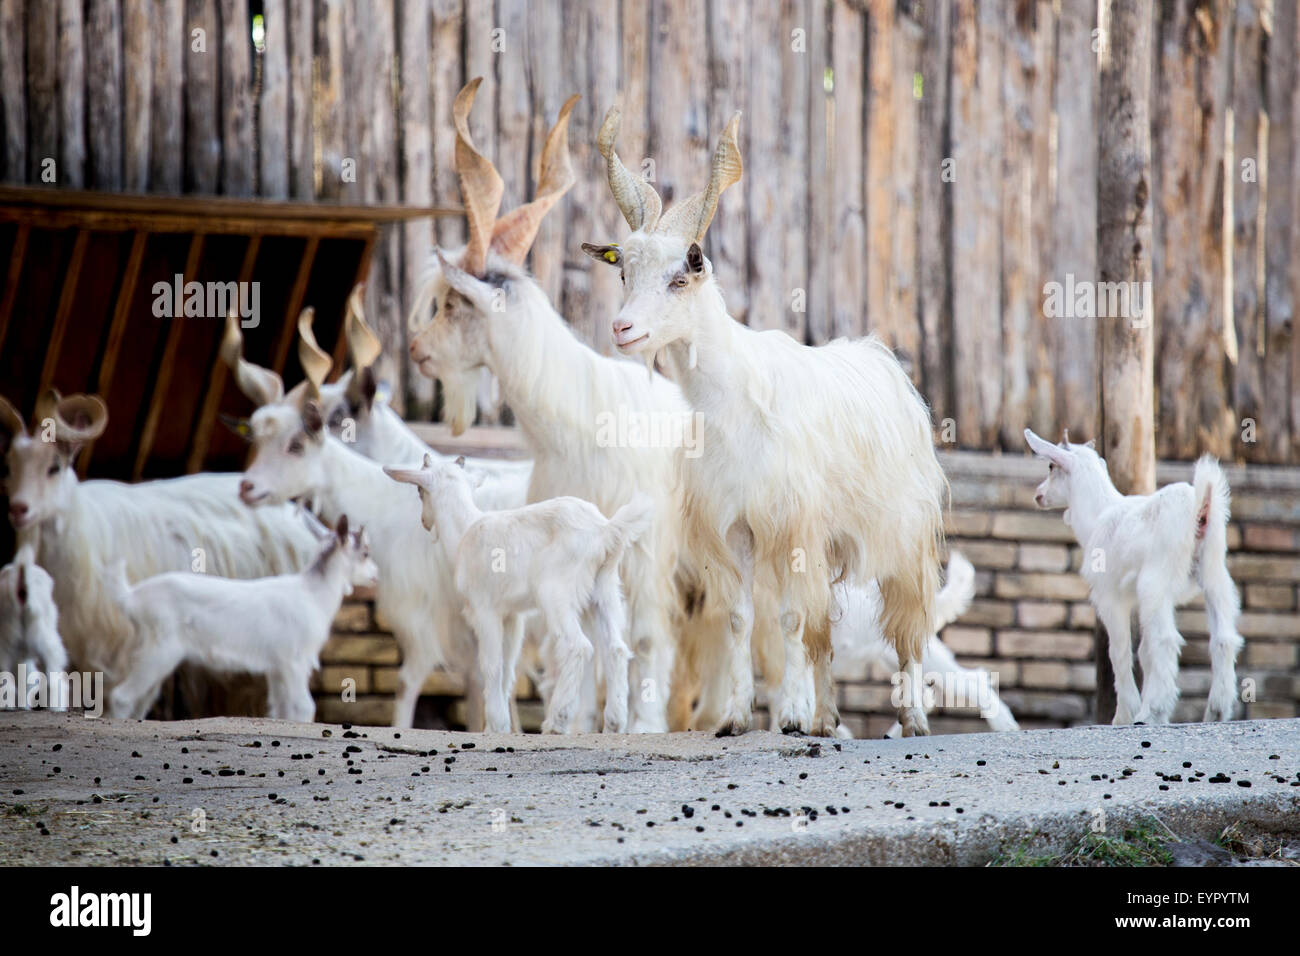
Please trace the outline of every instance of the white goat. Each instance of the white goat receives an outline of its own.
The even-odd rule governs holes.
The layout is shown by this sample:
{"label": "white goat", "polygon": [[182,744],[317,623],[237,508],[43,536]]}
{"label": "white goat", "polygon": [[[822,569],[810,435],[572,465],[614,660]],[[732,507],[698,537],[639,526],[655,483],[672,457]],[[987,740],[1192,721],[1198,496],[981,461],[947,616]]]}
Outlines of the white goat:
{"label": "white goat", "polygon": [[[34,548],[28,543],[20,548],[13,561],[0,569],[0,673],[16,675],[20,664],[29,662],[49,681],[50,701],[57,706],[67,705],[66,680],[67,657],[58,630],[58,610],[54,600],[54,585],[51,576],[35,562]],[[19,705],[23,707],[28,695],[28,687],[14,686]]]}
{"label": "white goat", "polygon": [[310,561],[317,543],[289,505],[253,513],[237,502],[239,474],[205,474],[133,484],[102,480],[79,482],[74,465],[80,447],[104,433],[108,411],[98,396],[75,395],[62,398],[52,391],[39,402],[31,435],[13,405],[0,397],[0,445],[7,443],[9,515],[21,541],[31,542],[38,562],[52,576],[60,629],[67,653],[76,671],[103,672],[107,690],[126,676],[121,655],[131,627],[104,590],[105,571],[114,558],[125,557],[127,578],[134,581],[173,570],[203,570],[218,576],[248,578],[296,571]]}
{"label": "white goat", "polygon": [[374,586],[377,574],[364,529],[349,534],[347,515],[343,515],[313,564],[297,573],[247,580],[226,579],[188,572],[172,572],[152,577],[132,586],[127,581],[124,562],[118,561],[107,578],[112,599],[131,620],[135,635],[129,646],[132,661],[128,677],[111,691],[112,713],[141,719],[149,709],[154,686],[184,662],[195,663],[215,672],[248,672],[267,676],[269,718],[311,722],[316,708],[308,683],[343,600],[357,586]]}
{"label": "white goat", "polygon": [[[522,265],[544,214],[574,182],[567,149],[567,120],[575,98],[566,103],[543,149],[537,199],[497,219],[503,183],[490,161],[476,151],[468,134],[468,116],[479,81],[475,79],[458,94],[454,109],[457,134],[457,165],[470,228],[468,247],[451,255],[438,251],[413,310],[411,354],[423,374],[441,380],[454,434],[460,435],[474,420],[480,368],[492,370],[535,458],[528,496],[533,503],[569,494],[590,501],[608,517],[639,493],[651,496],[656,519],[650,532],[625,552],[621,571],[628,598],[629,644],[633,653],[630,731],[661,732],[668,729],[666,710],[673,660],[672,623],[680,601],[675,580],[680,503],[672,446],[617,433],[618,416],[636,415],[670,430],[689,424],[687,410],[676,387],[659,376],[650,377],[631,363],[601,356],[578,341]],[[414,318],[427,315],[431,303],[437,304],[432,323],[421,331]]]}
{"label": "white goat", "polygon": [[464,600],[464,614],[476,634],[488,730],[505,732],[510,729],[508,702],[523,637],[522,613],[539,611],[557,670],[542,731],[566,734],[579,711],[582,676],[595,644],[605,685],[604,731],[624,733],[628,715],[628,649],[622,637],[627,618],[617,571],[623,552],[650,528],[653,503],[647,496],[637,496],[607,520],[592,503],[573,497],[561,497],[506,511],[483,512],[473,501],[470,480],[461,468],[426,456],[421,470],[384,469],[395,480],[417,485],[422,501],[422,523],[436,540],[440,540],[455,568],[455,583]]}
{"label": "white goat", "polygon": [[[873,337],[808,348],[781,331],[756,332],[731,320],[701,244],[723,190],[741,178],[736,115],[728,126],[715,154],[709,187],[660,216],[661,202],[652,185],[628,172],[614,150],[620,115],[615,108],[607,115],[598,140],[614,197],[633,232],[622,245],[583,245],[593,259],[621,268],[627,299],[613,325],[613,341],[623,354],[642,356],[649,367],[659,359],[702,423],[701,455],[682,458],[689,546],[708,599],[718,602],[729,620],[728,668],[732,691],[719,732],[741,733],[752,724],[753,683],[750,642],[754,621],[754,581],[769,575],[779,592],[779,620],[788,663],[810,657],[815,675],[815,714],[784,714],[782,724],[809,725],[815,735],[834,735],[838,722],[831,668],[830,612],[833,580],[880,582],[883,630],[898,653],[905,688],[899,716],[904,736],[929,732],[921,702],[921,661],[938,589],[943,475],[933,449],[927,408],[890,350]],[[790,707],[807,698],[799,692],[802,669],[786,665],[782,698]]]}
{"label": "white goat", "polygon": [[[1175,608],[1204,592],[1210,634],[1211,684],[1204,720],[1232,720],[1237,694],[1235,663],[1243,641],[1236,628],[1240,600],[1226,565],[1226,532],[1230,503],[1229,486],[1216,460],[1206,454],[1196,464],[1192,483],[1173,483],[1149,495],[1121,495],[1110,480],[1105,462],[1089,442],[1052,444],[1026,428],[1024,437],[1035,454],[1049,461],[1049,475],[1036,489],[1036,503],[1044,509],[1067,508],[1064,517],[1083,550],[1082,574],[1090,586],[1090,598],[1108,634],[1117,702],[1113,724],[1169,723],[1179,695],[1177,683],[1180,650],[1184,642],[1176,627]],[[1134,679],[1130,622],[1134,608],[1138,613],[1143,684],[1140,696]]]}

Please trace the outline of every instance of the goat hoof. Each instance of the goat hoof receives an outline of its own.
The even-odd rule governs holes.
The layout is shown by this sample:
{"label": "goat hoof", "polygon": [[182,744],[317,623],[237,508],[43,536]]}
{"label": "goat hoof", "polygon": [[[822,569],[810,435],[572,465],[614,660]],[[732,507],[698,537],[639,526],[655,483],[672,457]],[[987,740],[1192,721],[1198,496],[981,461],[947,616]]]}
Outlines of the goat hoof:
{"label": "goat hoof", "polygon": [[781,727],[781,734],[792,736],[805,736],[804,732],[796,725],[789,725]]}

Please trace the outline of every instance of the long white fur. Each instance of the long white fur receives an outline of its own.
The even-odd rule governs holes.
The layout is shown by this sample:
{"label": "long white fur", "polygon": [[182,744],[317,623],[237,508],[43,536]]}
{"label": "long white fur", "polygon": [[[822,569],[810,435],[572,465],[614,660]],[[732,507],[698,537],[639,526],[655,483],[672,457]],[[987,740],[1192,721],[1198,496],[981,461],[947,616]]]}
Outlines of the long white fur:
{"label": "long white fur", "polygon": [[684,419],[688,411],[675,385],[628,362],[599,355],[576,338],[532,278],[521,269],[490,254],[486,270],[498,284],[482,281],[436,259],[431,261],[412,315],[427,315],[431,302],[437,305],[434,321],[413,340],[410,352],[426,376],[441,378],[456,434],[472,422],[479,369],[485,366],[497,376],[503,398],[510,406],[535,459],[528,494],[531,503],[571,494],[589,501],[609,516],[639,493],[650,496],[657,519],[651,531],[625,552],[621,571],[628,602],[629,644],[632,650],[630,732],[667,731],[667,705],[673,662],[672,620],[679,601],[675,580],[681,500],[673,449],[599,442],[602,415],[617,416],[620,409]]}
{"label": "long white fur", "polygon": [[415,484],[421,492],[423,525],[440,541],[454,567],[456,587],[464,600],[464,614],[476,634],[488,731],[509,731],[508,697],[513,683],[523,636],[522,614],[538,610],[555,666],[555,682],[542,732],[567,733],[579,712],[582,677],[594,645],[599,654],[605,685],[604,731],[626,732],[628,715],[628,648],[623,638],[627,617],[617,570],[623,552],[650,529],[653,502],[640,494],[607,520],[592,503],[573,497],[560,497],[515,509],[485,512],[474,503],[470,478],[458,467],[426,456],[422,470],[384,469],[396,480]]}
{"label": "long white fur", "polygon": [[[0,672],[16,675],[19,664],[26,662],[35,666],[51,683],[51,701],[60,704],[66,703],[63,692],[67,658],[58,628],[58,610],[54,598],[54,585],[51,576],[35,562],[34,550],[29,544],[19,549],[13,561],[0,569]],[[24,687],[17,689],[19,706],[24,706],[27,698]]]}
{"label": "long white fur", "polygon": [[[290,505],[253,513],[238,501],[239,475],[211,473],[133,484],[102,480],[82,482],[56,445],[27,435],[15,436],[8,450],[10,504],[23,503],[28,509],[18,540],[32,543],[37,562],[52,576],[60,629],[69,660],[77,671],[103,672],[108,691],[126,675],[123,653],[132,632],[129,623],[105,592],[105,573],[113,560],[123,557],[128,580],[137,581],[168,571],[193,570],[200,562],[207,574],[224,577],[251,578],[296,571],[310,561],[317,543]],[[48,474],[56,461],[62,464],[56,474]]]}
{"label": "long white fur", "polygon": [[[1175,608],[1203,592],[1210,632],[1211,684],[1204,720],[1231,720],[1237,700],[1235,663],[1243,641],[1236,628],[1240,600],[1226,565],[1226,530],[1230,505],[1229,486],[1216,460],[1206,454],[1195,465],[1193,483],[1173,483],[1149,495],[1121,495],[1109,478],[1106,465],[1090,444],[1051,444],[1027,429],[1024,434],[1033,452],[1051,462],[1048,477],[1037,487],[1036,500],[1041,508],[1066,508],[1064,517],[1083,550],[1082,574],[1090,585],[1090,599],[1107,631],[1117,699],[1114,724],[1170,722],[1179,694],[1177,678],[1182,637],[1176,627]],[[1134,679],[1130,619],[1135,608],[1139,619],[1143,684],[1140,695]]]}
{"label": "long white fur", "polygon": [[[703,422],[702,455],[682,459],[690,548],[709,595],[729,614],[729,669],[733,692],[722,716],[722,731],[743,732],[752,722],[753,689],[750,642],[754,618],[753,583],[769,574],[780,594],[779,617],[789,663],[804,656],[805,628],[816,677],[816,713],[811,716],[812,733],[830,736],[838,725],[830,666],[829,613],[832,581],[839,578],[863,585],[874,576],[881,584],[883,630],[897,649],[908,690],[899,714],[905,735],[928,732],[920,701],[921,652],[932,631],[931,616],[938,585],[942,498],[946,483],[932,447],[928,411],[890,350],[873,337],[811,348],[780,331],[757,332],[735,322],[727,313],[709,262],[700,254],[698,271],[688,267],[686,239],[641,229],[624,241],[615,262],[623,268],[628,297],[614,325],[616,346],[651,363],[657,358]],[[787,665],[783,702],[792,708],[799,700],[800,671]],[[781,715],[783,726],[807,727],[810,715],[790,711]]]}
{"label": "long white fur", "polygon": [[310,566],[297,573],[239,581],[186,571],[156,575],[132,586],[127,581],[124,562],[118,560],[106,580],[111,597],[133,624],[129,676],[111,691],[111,710],[118,715],[143,719],[151,703],[154,686],[185,661],[219,672],[248,672],[267,676],[269,717],[310,723],[316,708],[308,683],[344,597],[356,586],[373,586],[377,572],[363,531],[349,533],[344,521]]}

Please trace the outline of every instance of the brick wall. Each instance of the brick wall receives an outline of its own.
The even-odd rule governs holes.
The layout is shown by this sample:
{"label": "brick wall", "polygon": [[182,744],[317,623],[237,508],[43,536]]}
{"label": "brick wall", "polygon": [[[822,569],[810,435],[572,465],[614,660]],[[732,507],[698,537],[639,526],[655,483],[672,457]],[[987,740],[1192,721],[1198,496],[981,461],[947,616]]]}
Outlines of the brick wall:
{"label": "brick wall", "polygon": [[[1023,727],[1053,727],[1092,722],[1095,684],[1093,613],[1083,579],[1076,572],[1082,557],[1059,513],[1038,512],[1031,497],[1046,468],[1028,457],[955,452],[940,455],[951,485],[951,508],[945,521],[949,547],[961,550],[977,569],[977,596],[969,611],[941,635],[961,663],[997,672],[1002,696]],[[1254,683],[1254,701],[1244,704],[1245,717],[1285,717],[1300,714],[1300,611],[1296,602],[1300,575],[1300,468],[1225,467],[1233,493],[1229,567],[1242,595],[1243,613],[1238,627],[1246,640],[1237,675]],[[371,602],[362,600],[344,606],[314,682],[320,720],[388,723],[399,655],[395,642],[375,623]],[[839,702],[844,721],[856,735],[880,736],[893,721],[888,675],[878,668],[839,669]],[[1186,641],[1179,678],[1183,694],[1174,718],[1180,721],[1200,719],[1210,678],[1205,614],[1198,601],[1178,613],[1179,628]],[[426,684],[417,723],[459,727],[465,718],[460,681],[438,672]],[[935,732],[982,731],[988,727],[973,711],[937,711],[930,721]],[[537,730],[542,715],[531,684],[522,677],[516,688],[524,728]],[[1190,479],[1191,465],[1172,463],[1159,466],[1159,484]],[[356,683],[356,702],[342,701],[342,680],[351,677]]]}

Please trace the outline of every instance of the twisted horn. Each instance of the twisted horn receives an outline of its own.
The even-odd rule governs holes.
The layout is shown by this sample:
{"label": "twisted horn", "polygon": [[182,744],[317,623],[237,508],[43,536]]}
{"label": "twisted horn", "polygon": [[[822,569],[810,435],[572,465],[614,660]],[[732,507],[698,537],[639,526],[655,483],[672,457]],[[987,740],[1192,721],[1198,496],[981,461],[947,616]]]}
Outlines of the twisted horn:
{"label": "twisted horn", "polygon": [[232,313],[227,316],[225,331],[220,348],[220,355],[223,361],[232,371],[240,391],[259,407],[277,402],[284,396],[284,386],[281,377],[272,370],[254,364],[243,359],[243,339],[238,317]]}
{"label": "twisted horn", "polygon": [[345,321],[345,333],[353,366],[358,369],[369,367],[376,361],[382,350],[380,340],[364,320],[363,302],[364,284],[358,282],[349,298],[347,315]]}
{"label": "twisted horn", "polygon": [[511,262],[521,266],[535,238],[544,216],[576,181],[570,161],[568,146],[568,131],[569,115],[580,96],[576,94],[568,99],[561,109],[556,122],[547,135],[540,161],[538,186],[534,200],[520,206],[498,219],[493,230],[490,248]]}
{"label": "twisted horn", "polygon": [[621,110],[614,105],[607,113],[598,134],[597,142],[598,150],[606,161],[608,182],[613,196],[630,228],[634,231],[644,228],[648,231],[654,229],[661,213],[662,205],[659,195],[649,182],[632,174],[624,165],[614,150],[621,124]]}
{"label": "twisted horn", "polygon": [[54,397],[50,417],[54,419],[56,437],[59,441],[74,443],[92,441],[100,436],[107,426],[108,414],[107,407],[98,395],[75,394],[62,399],[52,390],[43,397],[43,403]]}
{"label": "twisted horn", "polygon": [[740,112],[736,111],[731,118],[720,137],[713,156],[710,182],[704,190],[677,204],[665,214],[655,231],[659,233],[682,236],[688,242],[702,242],[716,211],[721,192],[741,179],[743,168],[737,140]]}
{"label": "twisted horn", "polygon": [[7,430],[11,436],[27,435],[27,428],[22,416],[14,406],[5,398],[0,395],[0,430]]}
{"label": "twisted horn", "polygon": [[474,146],[468,128],[468,117],[482,78],[477,76],[459,92],[453,104],[453,116],[456,132],[455,162],[466,212],[469,236],[463,267],[472,275],[481,276],[484,271],[489,244],[503,192],[503,183],[492,163],[478,152]]}
{"label": "twisted horn", "polygon": [[316,340],[312,326],[314,319],[314,309],[309,307],[302,310],[298,321],[299,341],[299,358],[309,385],[307,391],[310,398],[318,398],[319,389],[328,375],[333,364],[330,356],[321,349]]}

